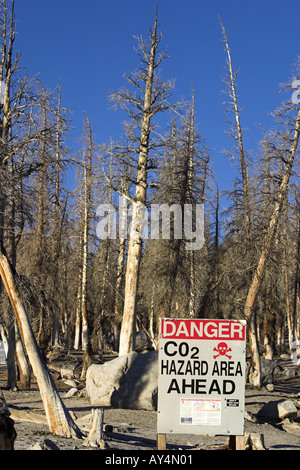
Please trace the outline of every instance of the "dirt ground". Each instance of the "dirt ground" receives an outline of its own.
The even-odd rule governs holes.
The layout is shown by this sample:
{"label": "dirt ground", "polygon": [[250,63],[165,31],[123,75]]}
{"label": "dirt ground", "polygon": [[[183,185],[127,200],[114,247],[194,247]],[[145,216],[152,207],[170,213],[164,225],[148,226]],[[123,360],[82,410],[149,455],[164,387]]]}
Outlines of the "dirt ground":
{"label": "dirt ground", "polygon": [[[264,387],[260,390],[246,386],[246,412],[250,413],[256,422],[245,419],[245,432],[262,434],[265,450],[300,450],[300,434],[291,433],[284,430],[281,424],[272,424],[255,420],[256,415],[264,403],[284,399],[292,399],[297,406],[299,417],[295,421],[300,423],[300,375],[289,378],[283,375],[276,378],[274,391],[270,392]],[[156,450],[156,412],[121,409],[111,409],[107,408],[104,412],[104,432],[105,450],[110,451],[119,451]],[[39,441],[42,445],[49,440],[61,450],[92,450],[84,445],[84,440],[75,440],[53,436],[49,431],[47,424],[40,424],[14,419],[17,436],[15,443],[15,450],[27,450]],[[6,390],[6,366],[0,365],[0,383],[7,405],[11,410],[20,409],[36,412],[40,414],[44,413],[40,393],[34,380],[31,389],[16,391]],[[228,442],[228,436],[173,435],[167,435],[167,449],[189,451],[219,449]],[[68,410],[72,412],[75,419],[79,419],[91,413],[92,407],[87,397],[65,397],[66,392],[71,388],[60,379],[56,379],[56,386]],[[84,390],[84,382],[78,387]]]}

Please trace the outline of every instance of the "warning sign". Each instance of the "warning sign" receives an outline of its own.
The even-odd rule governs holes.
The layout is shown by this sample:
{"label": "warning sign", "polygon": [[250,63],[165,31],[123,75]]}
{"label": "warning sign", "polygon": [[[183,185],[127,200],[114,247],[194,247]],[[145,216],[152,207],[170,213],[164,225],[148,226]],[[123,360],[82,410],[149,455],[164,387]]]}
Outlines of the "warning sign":
{"label": "warning sign", "polygon": [[160,326],[158,399],[158,433],[214,434],[225,434],[242,435],[244,423],[245,363],[245,350],[246,328],[245,321],[196,319],[161,319]]}

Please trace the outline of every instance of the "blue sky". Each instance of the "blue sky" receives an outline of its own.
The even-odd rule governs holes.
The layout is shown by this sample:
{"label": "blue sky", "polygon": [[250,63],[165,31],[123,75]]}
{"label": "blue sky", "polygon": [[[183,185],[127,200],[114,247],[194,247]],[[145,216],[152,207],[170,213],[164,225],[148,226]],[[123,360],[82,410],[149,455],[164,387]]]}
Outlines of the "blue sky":
{"label": "blue sky", "polygon": [[[233,176],[233,169],[221,150],[231,147],[231,142],[225,133],[226,127],[222,91],[224,87],[222,80],[226,61],[218,15],[226,27],[235,69],[239,69],[238,87],[239,103],[244,108],[241,115],[242,125],[247,130],[245,134],[245,146],[254,156],[261,133],[258,122],[268,129],[274,124],[268,114],[280,105],[282,98],[278,93],[280,83],[291,81],[293,65],[300,54],[300,39],[299,35],[300,15],[299,0],[184,0],[158,0],[159,23],[164,35],[163,44],[168,50],[169,59],[163,63],[162,71],[163,77],[175,79],[174,99],[188,98],[193,83],[195,91],[196,119],[205,142],[214,154],[214,169],[221,189],[229,189]],[[73,110],[73,130],[70,136],[71,143],[82,134],[83,111],[89,115],[97,143],[109,142],[110,137],[117,138],[121,133],[122,114],[112,111],[108,98],[109,93],[127,84],[122,74],[135,70],[139,63],[133,49],[136,44],[135,35],[146,36],[154,20],[156,0],[16,0],[15,10],[17,22],[17,34],[16,49],[22,53],[22,64],[27,67],[31,75],[39,74],[39,78],[48,89],[55,88],[62,79],[63,104]]]}

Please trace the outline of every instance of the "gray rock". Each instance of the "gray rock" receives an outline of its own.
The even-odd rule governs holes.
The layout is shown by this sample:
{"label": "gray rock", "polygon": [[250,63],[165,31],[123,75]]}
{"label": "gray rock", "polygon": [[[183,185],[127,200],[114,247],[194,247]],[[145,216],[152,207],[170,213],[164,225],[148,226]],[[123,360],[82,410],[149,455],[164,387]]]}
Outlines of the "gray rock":
{"label": "gray rock", "polygon": [[[263,357],[262,359],[261,357],[261,383],[264,385],[268,384],[272,384],[274,380],[274,375],[278,374],[279,367],[276,361],[270,360]],[[248,373],[247,377],[250,384],[253,384],[253,368],[250,364],[248,367]]]}
{"label": "gray rock", "polygon": [[252,413],[245,410],[244,414],[244,418],[248,421],[255,423],[259,422],[258,421],[255,415]]}
{"label": "gray rock", "polygon": [[276,362],[274,361],[263,358],[261,358],[262,379],[262,383],[266,383],[269,384],[273,383],[273,377],[274,371],[276,367]]}
{"label": "gray rock", "polygon": [[78,390],[78,395],[76,395],[80,398],[88,398],[88,393],[85,387],[84,389],[80,390]]}
{"label": "gray rock", "polygon": [[74,379],[75,373],[74,374],[74,369],[66,368],[61,368],[60,375],[61,373],[61,378],[70,379]]}
{"label": "gray rock", "polygon": [[116,358],[103,364],[92,364],[88,369],[86,375],[86,388],[88,396],[90,397],[91,403],[103,406],[111,406],[111,396],[114,391],[120,387],[120,382],[121,378],[128,370],[131,364],[138,354],[134,352],[129,354]]}
{"label": "gray rock", "polygon": [[45,439],[45,440],[37,442],[29,448],[27,450],[33,451],[40,450],[44,451],[45,450],[60,450],[58,446],[52,441],[49,439]]}
{"label": "gray rock", "polygon": [[36,450],[40,451],[44,450],[43,446],[38,442],[36,443],[27,449],[27,450],[34,451],[38,451]]}
{"label": "gray rock", "polygon": [[289,354],[283,353],[284,354],[281,354],[280,358],[283,360],[287,360],[285,361],[291,360],[291,356]]}
{"label": "gray rock", "polygon": [[156,410],[157,406],[158,356],[158,351],[151,351],[145,353],[139,354],[135,352],[122,356],[100,365],[94,364],[88,368],[86,378],[86,389],[92,405],[109,406],[116,408],[138,409],[145,410]]}
{"label": "gray rock", "polygon": [[69,398],[77,395],[78,391],[79,390],[75,387],[72,387],[64,396],[66,397],[64,398]]}
{"label": "gray rock", "polygon": [[278,402],[278,411],[279,417],[282,421],[283,420],[287,418],[291,420],[297,418],[297,409],[292,400],[286,400],[282,402]]}
{"label": "gray rock", "polygon": [[291,423],[289,419],[286,419],[282,421],[282,427],[285,431],[300,437],[300,427],[298,423],[292,422]]}
{"label": "gray rock", "polygon": [[272,401],[265,403],[259,411],[258,410],[257,417],[261,420],[268,422],[278,422],[287,418],[292,420],[297,417],[297,409],[294,404],[291,400],[280,400],[278,401]]}
{"label": "gray rock", "polygon": [[146,333],[143,331],[139,331],[136,333],[135,340],[135,348],[136,352],[140,352],[152,349],[151,341],[150,340]]}
{"label": "gray rock", "polygon": [[293,367],[289,368],[284,369],[284,373],[286,375],[284,376],[291,377],[298,375],[298,371],[297,368]]}
{"label": "gray rock", "polygon": [[77,388],[79,382],[75,380],[67,379],[68,380],[64,380],[64,382],[65,384],[70,386],[71,387],[75,387]]}
{"label": "gray rock", "polygon": [[275,388],[274,384],[267,384],[266,387],[267,390],[271,392],[272,392],[276,389]]}

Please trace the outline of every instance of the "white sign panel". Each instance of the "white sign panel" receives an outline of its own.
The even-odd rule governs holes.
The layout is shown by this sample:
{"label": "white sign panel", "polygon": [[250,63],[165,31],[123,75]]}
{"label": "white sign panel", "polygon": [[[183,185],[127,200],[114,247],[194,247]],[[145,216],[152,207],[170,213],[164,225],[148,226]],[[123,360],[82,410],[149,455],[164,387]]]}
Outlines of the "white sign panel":
{"label": "white sign panel", "polygon": [[187,434],[234,435],[243,435],[244,431],[245,362],[246,334],[246,322],[233,320],[187,319],[161,319],[160,324],[158,397],[158,433],[164,434],[171,433]]}

